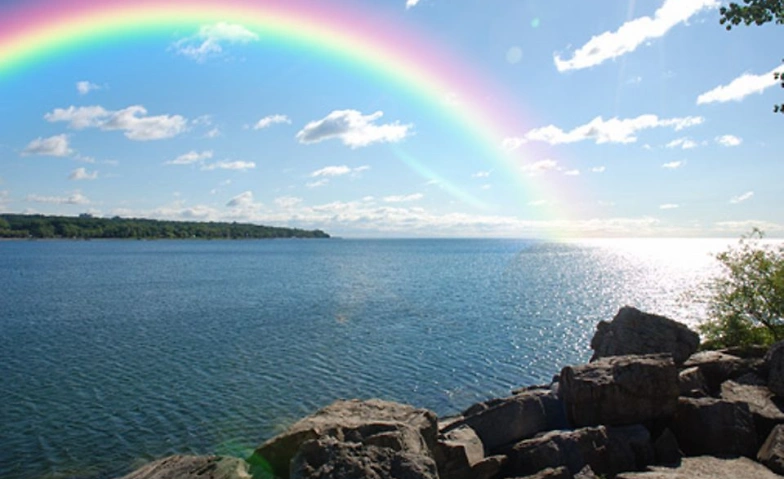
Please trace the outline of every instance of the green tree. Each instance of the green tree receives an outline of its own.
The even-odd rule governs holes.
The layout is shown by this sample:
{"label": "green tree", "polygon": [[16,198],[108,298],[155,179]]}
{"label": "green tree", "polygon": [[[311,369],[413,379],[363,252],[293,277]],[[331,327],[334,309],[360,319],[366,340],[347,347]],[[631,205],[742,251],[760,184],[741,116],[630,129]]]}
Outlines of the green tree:
{"label": "green tree", "polygon": [[699,327],[709,345],[717,347],[741,346],[751,344],[767,344],[784,339],[784,246],[763,243],[763,233],[755,228],[752,233],[741,238],[738,245],[716,255],[725,273],[708,281],[704,286],[708,320]]}
{"label": "green tree", "polygon": [[[725,25],[727,30],[731,30],[733,26],[737,26],[741,24],[749,25],[753,24],[760,25],[773,21],[777,24],[784,24],[784,0],[743,0],[744,6],[737,3],[730,3],[728,6],[720,8],[720,24]],[[774,79],[781,82],[782,89],[784,87],[784,75],[778,73],[774,73]],[[784,103],[779,105],[774,105],[774,112],[779,112],[784,113]]]}

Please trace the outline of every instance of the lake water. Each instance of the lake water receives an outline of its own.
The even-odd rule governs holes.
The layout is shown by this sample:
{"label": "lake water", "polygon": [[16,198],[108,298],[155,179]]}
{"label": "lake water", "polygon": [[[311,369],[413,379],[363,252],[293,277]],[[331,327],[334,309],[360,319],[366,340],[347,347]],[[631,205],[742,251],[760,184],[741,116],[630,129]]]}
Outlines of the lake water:
{"label": "lake water", "polygon": [[698,306],[678,303],[681,294],[718,269],[710,254],[730,244],[723,240],[621,240],[562,243],[502,240],[271,240],[263,241],[0,241],[0,478],[114,478],[149,460],[175,453],[215,453],[242,456],[298,418],[339,398],[385,398],[429,408],[444,416],[488,397],[505,395],[514,387],[546,382],[565,365],[588,360],[594,325],[627,304],[690,322],[701,315]]}

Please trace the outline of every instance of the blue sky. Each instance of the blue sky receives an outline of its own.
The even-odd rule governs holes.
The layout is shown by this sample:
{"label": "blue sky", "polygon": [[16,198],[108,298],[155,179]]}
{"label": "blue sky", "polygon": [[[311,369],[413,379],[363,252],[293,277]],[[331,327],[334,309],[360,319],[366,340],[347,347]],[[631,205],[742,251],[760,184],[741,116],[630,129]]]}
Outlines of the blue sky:
{"label": "blue sky", "polygon": [[[188,32],[176,27],[165,34],[92,44],[0,77],[0,211],[73,215],[88,212],[94,215],[192,220],[223,220],[320,229],[345,237],[548,236],[736,236],[757,225],[772,236],[784,236],[784,211],[780,206],[784,116],[772,114],[772,106],[784,98],[771,73],[781,65],[784,26],[740,27],[728,32],[719,24],[718,2],[710,0],[663,0],[641,2],[412,0],[363,1],[364,8],[378,9],[392,24],[424,32],[427,40],[450,52],[493,85],[502,85],[508,109],[519,113],[524,127],[496,145],[483,145],[443,117],[444,113],[388,79],[310,52],[263,43],[248,25],[216,21]],[[505,169],[487,155],[494,148],[513,158]],[[548,184],[546,195],[530,185]]]}

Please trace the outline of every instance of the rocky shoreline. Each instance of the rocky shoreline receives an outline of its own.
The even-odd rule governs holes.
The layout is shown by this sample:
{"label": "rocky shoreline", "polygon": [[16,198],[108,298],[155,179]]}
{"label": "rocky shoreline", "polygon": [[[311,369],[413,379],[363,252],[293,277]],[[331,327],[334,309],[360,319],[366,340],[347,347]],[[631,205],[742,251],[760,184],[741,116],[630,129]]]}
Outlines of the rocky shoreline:
{"label": "rocky shoreline", "polygon": [[700,337],[681,323],[624,306],[611,322],[600,322],[591,344],[594,354],[588,364],[564,367],[551,384],[526,387],[513,391],[511,396],[474,404],[457,416],[439,418],[432,411],[378,399],[338,401],[295,423],[287,431],[264,442],[248,460],[215,456],[173,456],[155,461],[121,479],[246,479],[251,478],[334,479],[494,479],[498,478],[563,479],[615,478],[620,479],[784,478],[784,342],[765,348],[697,352]]}

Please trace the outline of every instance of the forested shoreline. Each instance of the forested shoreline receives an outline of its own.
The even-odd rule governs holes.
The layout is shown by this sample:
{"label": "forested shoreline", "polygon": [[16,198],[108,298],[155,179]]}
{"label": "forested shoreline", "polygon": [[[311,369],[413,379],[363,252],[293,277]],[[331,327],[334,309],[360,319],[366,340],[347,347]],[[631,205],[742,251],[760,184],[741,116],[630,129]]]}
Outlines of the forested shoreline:
{"label": "forested shoreline", "polygon": [[195,222],[113,217],[114,218],[101,218],[86,214],[77,217],[61,216],[10,214],[0,214],[0,238],[39,239],[217,239],[261,239],[284,238],[329,238],[330,235],[320,230],[306,230],[294,228],[278,227],[231,222]]}

